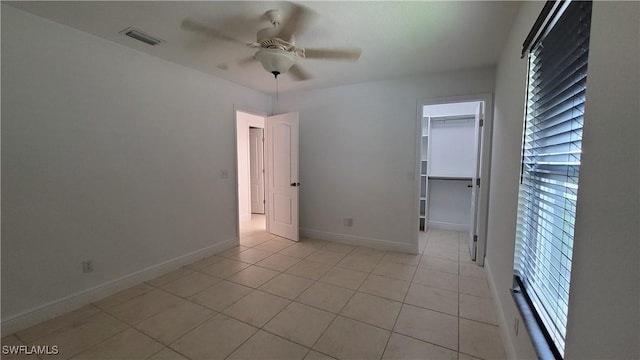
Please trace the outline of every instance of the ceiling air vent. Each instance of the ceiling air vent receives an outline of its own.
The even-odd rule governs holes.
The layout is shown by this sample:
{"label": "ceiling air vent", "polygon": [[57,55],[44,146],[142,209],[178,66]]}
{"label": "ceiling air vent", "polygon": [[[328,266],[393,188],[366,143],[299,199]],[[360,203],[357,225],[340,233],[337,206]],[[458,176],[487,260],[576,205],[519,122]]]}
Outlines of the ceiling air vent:
{"label": "ceiling air vent", "polygon": [[129,27],[119,32],[132,38],[145,43],[149,45],[157,45],[165,41],[149,35],[133,27]]}

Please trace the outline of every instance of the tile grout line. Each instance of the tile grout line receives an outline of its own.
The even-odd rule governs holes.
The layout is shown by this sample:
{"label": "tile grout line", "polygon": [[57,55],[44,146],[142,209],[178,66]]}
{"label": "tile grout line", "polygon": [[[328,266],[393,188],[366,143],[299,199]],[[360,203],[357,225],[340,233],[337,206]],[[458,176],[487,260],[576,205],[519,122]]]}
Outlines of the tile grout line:
{"label": "tile grout line", "polygon": [[[409,289],[407,291],[402,302],[402,306],[396,317],[391,334],[392,335],[395,333],[404,336],[435,346],[441,348],[449,350],[458,353],[458,351],[453,349],[448,348],[439,344],[437,344],[421,339],[402,333],[394,331],[396,327],[400,314],[405,305],[414,306],[410,304],[406,303],[406,298],[410,289],[412,283],[414,283],[415,275],[417,272],[417,267],[415,272],[414,271],[414,275],[410,283]],[[425,251],[420,255],[424,256],[424,252],[426,252],[426,248],[428,245],[429,236],[427,239],[427,244],[425,244]],[[436,311],[437,310],[428,309],[418,306],[417,307],[432,311]],[[388,345],[390,338],[385,346],[385,352]],[[446,315],[451,315],[450,313]],[[422,261],[422,256],[421,259]],[[418,266],[419,268],[419,263]],[[415,283],[418,284],[420,283]]]}
{"label": "tile grout line", "polygon": [[[172,341],[170,344],[173,344],[193,331],[198,328],[204,325],[208,321],[219,315],[225,316],[248,325],[257,329],[226,356],[225,359],[232,355],[236,351],[257,333],[262,329],[253,325],[241,320],[235,318],[222,312],[224,311],[255,291],[258,289],[251,288],[253,291],[244,295],[219,311],[200,304],[194,303],[201,306],[205,307],[215,312],[211,316],[188,331],[184,332],[184,334]],[[169,345],[167,345],[168,347],[189,359],[189,357],[173,348]]]}
{"label": "tile grout line", "polygon": [[[104,314],[112,318],[118,322],[126,326],[124,329],[113,334],[103,339],[95,344],[84,349],[67,357],[68,360],[84,352],[97,347],[102,344],[120,334],[121,334],[130,329],[138,330],[128,323],[110,314],[111,313],[104,312]],[[164,345],[155,339],[150,337],[153,341],[158,343]],[[91,317],[97,316],[99,314],[95,314],[95,315]],[[146,334],[143,335],[147,336]]]}
{"label": "tile grout line", "polygon": [[[19,341],[25,345],[29,345],[27,341],[21,337],[18,333],[39,325],[48,321],[55,319],[55,318],[46,321],[36,324],[31,327],[9,334],[1,338],[3,339],[11,336],[15,336]],[[89,306],[98,310],[94,313],[74,320],[74,322],[77,321],[91,318],[101,312],[105,312],[101,308],[92,303],[84,306]],[[45,337],[61,329],[57,328],[43,335],[38,336],[30,341],[32,343]],[[66,313],[57,316],[60,317],[70,314],[73,311]],[[81,309],[82,307],[75,310],[74,311]]]}
{"label": "tile grout line", "polygon": [[[335,321],[339,315],[336,313],[331,321],[316,340],[314,342],[310,348],[311,350],[318,351],[315,347]],[[337,265],[334,265],[320,277],[314,281],[314,284],[313,284],[306,289],[308,289],[316,283],[317,283],[322,276],[326,275],[329,271]],[[344,254],[343,258],[347,256],[350,252],[352,252],[355,248]],[[319,351],[320,352],[324,354],[323,352]],[[353,293],[352,296],[350,297],[353,297]],[[355,295],[355,290],[354,293]],[[346,307],[346,302],[345,305]]]}
{"label": "tile grout line", "polygon": [[[214,312],[209,318],[202,322],[197,325],[182,335],[171,342],[173,344],[196,329],[204,325],[208,321],[219,315],[222,315],[228,317],[246,324],[257,329],[255,331],[229,353],[226,358],[230,356],[235,352],[257,333],[263,328],[261,327],[257,327],[253,325],[223,313],[223,311],[231,307],[252,293],[259,290],[258,288],[254,288],[241,284],[228,280],[228,278],[221,278],[222,281],[228,281],[238,285],[247,287],[252,289],[252,291],[242,296],[227,306],[218,311],[209,307],[195,302],[189,299],[186,300],[189,301],[200,306],[210,309]],[[195,296],[199,293],[216,285],[214,284],[192,295],[191,297]],[[168,347],[189,359],[186,355],[179,352],[175,349],[167,345]],[[233,276],[246,268],[242,269],[229,275],[229,277]],[[262,284],[267,282],[272,279],[269,279]],[[279,312],[273,316],[277,316],[280,312]],[[286,299],[291,302],[293,302],[289,299]],[[286,308],[290,303],[285,306]],[[233,261],[238,261],[236,260],[230,260]],[[271,319],[266,322],[268,323]]]}
{"label": "tile grout line", "polygon": [[[332,313],[326,310],[318,308],[312,305],[302,303],[296,301],[301,295],[317,283],[318,283],[320,278],[330,271],[330,269],[322,275],[317,279],[312,279],[301,276],[291,274],[284,272],[295,265],[295,264],[280,273],[285,274],[298,277],[312,281],[309,285],[304,288],[294,299],[288,299],[290,302],[277,313],[268,321],[261,327],[261,330],[289,341],[304,347],[308,349],[307,354],[306,352],[305,357],[312,351],[318,351],[313,349],[313,346],[315,346],[315,342],[311,347],[307,347],[306,345],[298,343],[292,339],[288,339],[278,334],[272,332],[264,328],[264,327],[287,308],[291,303],[295,303],[303,305],[308,306],[327,312]],[[309,256],[323,248],[323,247],[315,249],[315,251],[309,254],[304,258],[300,259],[300,261],[305,260]],[[335,316],[324,331],[316,341],[317,342],[322,336],[330,326],[335,318]],[[280,296],[275,294],[271,294],[275,296]],[[333,314],[336,316],[338,314]]]}
{"label": "tile grout line", "polygon": [[[202,325],[212,318],[221,314],[225,316],[229,316],[222,312],[233,306],[243,299],[257,291],[258,291],[287,300],[289,302],[261,326],[257,327],[235,318],[231,315],[230,317],[258,329],[254,332],[228,355],[229,357],[241,347],[259,331],[261,330],[297,344],[296,342],[265,330],[264,327],[287,307],[294,302],[325,311],[327,310],[311,305],[302,303],[298,298],[303,294],[311,287],[319,283],[327,284],[349,290],[353,292],[349,298],[337,312],[328,311],[334,315],[332,320],[320,336],[310,348],[302,344],[301,346],[308,349],[305,355],[306,356],[313,351],[318,351],[313,349],[339,316],[355,321],[359,323],[366,324],[382,330],[389,331],[389,335],[381,356],[383,356],[386,350],[398,321],[403,305],[412,305],[406,303],[409,290],[414,283],[415,277],[421,263],[425,256],[432,256],[443,259],[452,260],[445,257],[439,257],[436,255],[427,255],[427,248],[430,243],[430,235],[425,241],[423,250],[418,254],[420,258],[411,275],[411,280],[408,281],[409,285],[404,293],[401,303],[401,309],[396,316],[393,326],[391,330],[386,329],[379,326],[341,315],[341,313],[357,293],[367,294],[385,299],[385,297],[374,294],[369,294],[360,290],[366,279],[372,275],[380,276],[389,279],[402,281],[406,280],[382,274],[378,274],[374,273],[379,265],[384,262],[388,255],[393,252],[383,251],[373,267],[367,271],[361,271],[343,267],[338,264],[349,255],[354,255],[353,251],[360,247],[352,247],[348,252],[336,251],[326,248],[330,242],[325,242],[325,244],[319,247],[314,247],[314,251],[302,258],[294,257],[298,261],[282,270],[264,267],[256,264],[276,254],[287,256],[279,253],[296,244],[292,244],[277,251],[257,249],[255,247],[270,241],[277,240],[275,236],[249,247],[239,243],[238,246],[247,247],[236,254],[228,254],[224,255],[216,254],[210,256],[194,262],[194,263],[208,258],[214,256],[231,261],[236,261],[244,264],[248,264],[248,267],[232,273],[225,278],[221,278],[201,271],[203,269],[192,269],[185,266],[173,271],[177,271],[184,268],[191,272],[174,278],[169,281],[158,284],[150,284],[146,282],[141,283],[149,286],[152,290],[144,292],[104,309],[99,307],[92,303],[90,305],[96,308],[98,312],[85,318],[90,318],[97,315],[101,312],[113,318],[126,326],[126,328],[82,351],[80,353],[96,347],[123,332],[132,329],[148,336],[145,332],[137,328],[136,325],[164,311],[157,312],[134,324],[129,323],[119,319],[106,310],[123,304],[139,297],[155,289],[180,299],[205,308],[212,310],[212,314],[201,322],[170,343],[172,344]],[[259,288],[274,278],[282,274],[287,274],[293,276],[299,276],[285,272],[302,261],[306,260],[325,264],[331,267],[319,277],[315,279],[303,278],[311,281],[294,300],[259,289]],[[221,281],[226,281],[250,288],[252,291],[244,295],[233,302],[220,311],[208,307],[191,300],[196,295],[216,285]],[[164,289],[161,287],[179,280],[194,273],[198,273],[221,280],[214,284],[207,286],[186,298]],[[321,280],[327,273],[336,268],[362,272],[366,274],[365,280],[355,289],[345,287],[329,283]],[[228,279],[251,266],[266,269],[276,272],[274,276],[254,287],[242,284]],[[252,263],[226,257],[239,254],[250,249],[272,253],[266,257]],[[330,263],[306,259],[322,249],[331,252],[343,255],[337,263]],[[460,316],[460,299],[462,295],[459,282],[458,283],[458,349],[460,346],[460,321],[463,317]],[[457,235],[458,259],[457,264],[459,274],[461,264],[460,259],[461,255],[460,250],[460,234],[458,231]],[[173,351],[177,351],[152,337],[150,337],[153,341],[162,345],[162,348],[150,356],[151,357],[167,348]],[[398,261],[387,260],[391,263],[408,266],[415,266]],[[496,325],[476,320],[463,318],[467,320],[485,324],[492,326]],[[465,295],[473,296],[484,299],[485,297],[469,294]],[[16,334],[12,334],[19,340],[24,343],[20,337]],[[429,343],[430,342],[415,338],[413,338],[422,342]],[[426,308],[422,308],[433,311],[439,311]],[[436,344],[432,345],[447,348]],[[390,299],[392,302],[397,300]],[[412,338],[412,336],[404,335]],[[421,306],[415,306],[421,308]]]}
{"label": "tile grout line", "polygon": [[[396,315],[394,322],[391,328],[390,334],[388,338],[380,358],[382,358],[386,352],[388,346],[392,336],[393,336],[396,325],[405,303],[406,297],[415,277],[415,275],[418,269],[419,265],[422,260],[422,257],[424,252],[424,249],[422,254],[421,253],[420,261],[419,261],[413,274],[410,282],[406,292],[401,303],[400,309]],[[428,237],[427,239],[427,244],[425,244],[425,251],[428,244]]]}
{"label": "tile grout line", "polygon": [[[278,271],[279,274],[261,284],[258,288],[253,288],[253,291],[244,296],[220,311],[220,314],[229,317],[258,329],[256,331],[230,353],[227,358],[237,351],[241,347],[259,331],[264,331],[268,333],[301,346],[309,350],[305,353],[305,357],[309,352],[313,351],[313,346],[308,348],[305,344],[300,344],[294,341],[267,330],[265,326],[269,323],[287,308],[291,303],[295,302],[301,304],[301,303],[294,301],[316,283],[319,280],[300,277],[312,281],[297,297],[293,299],[285,298],[276,294],[272,294],[265,291],[260,290],[259,287],[263,285],[279,275],[282,274],[291,267],[295,266],[295,264],[282,271]],[[226,314],[222,312],[231,307],[255,291],[259,291],[281,298],[285,299],[290,302],[276,313],[259,328],[254,325]],[[279,250],[282,251],[286,249],[286,248]],[[319,250],[317,248],[314,253]],[[305,259],[304,258],[299,260],[301,261]],[[296,276],[296,275],[289,274],[289,275]],[[321,309],[319,309],[325,311],[327,310]],[[310,256],[312,253],[307,256]],[[278,252],[274,254],[280,253]],[[303,304],[308,306],[307,304]]]}
{"label": "tile grout line", "polygon": [[[352,297],[354,296],[366,281],[367,278],[372,274],[375,269],[382,261],[386,255],[387,252],[377,261],[375,266],[372,268],[367,277],[360,285]],[[393,333],[393,327],[395,326],[395,322],[394,321],[394,325],[390,331],[389,329],[389,334],[387,338],[387,340],[383,349],[380,355],[380,359],[383,357],[387,346]],[[400,312],[399,310],[398,314],[398,316]],[[397,315],[396,317],[396,322],[397,320]]]}
{"label": "tile grout line", "polygon": [[[356,290],[352,289],[348,289],[352,291],[353,291],[349,299],[342,307],[338,312],[333,315],[335,315],[331,322],[329,324],[324,330],[320,336],[319,336],[311,347],[312,352],[313,351],[317,351],[324,354],[323,352],[316,349],[315,348],[315,347],[320,340],[325,335],[328,330],[333,324],[337,318],[341,316],[340,314],[355,295],[366,280],[366,277],[365,279]],[[373,266],[369,272],[366,272],[362,271],[360,272],[367,273],[367,277],[372,274],[372,272],[375,268],[382,260],[386,255],[386,251],[385,255],[381,256],[376,263],[377,264]],[[341,259],[342,260],[343,259],[356,249],[358,247],[354,247],[354,248],[347,252],[345,254]],[[331,268],[323,275],[323,276],[330,272],[332,268],[338,267],[339,262],[331,266]],[[345,317],[345,318],[362,323],[367,325],[371,325],[354,319],[351,319],[347,317]],[[315,280],[314,284],[318,282],[322,282],[319,280],[323,277],[321,275],[321,277],[316,280]],[[313,307],[315,308],[313,305],[308,305]],[[349,269],[347,270],[351,270],[353,269]],[[332,285],[334,284],[330,284],[328,285]],[[338,285],[333,285],[336,286]]]}
{"label": "tile grout line", "polygon": [[144,359],[146,360],[150,359],[161,352],[165,349],[167,348],[167,346],[163,344],[161,344],[162,346],[159,350],[153,353]]}

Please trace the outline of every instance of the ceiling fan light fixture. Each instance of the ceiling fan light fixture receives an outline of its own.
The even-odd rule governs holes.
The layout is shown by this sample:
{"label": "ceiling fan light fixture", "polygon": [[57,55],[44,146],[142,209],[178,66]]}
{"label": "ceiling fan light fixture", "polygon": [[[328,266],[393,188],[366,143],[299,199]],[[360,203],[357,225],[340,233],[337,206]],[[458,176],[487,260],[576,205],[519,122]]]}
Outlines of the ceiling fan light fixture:
{"label": "ceiling fan light fixture", "polygon": [[285,73],[296,63],[296,58],[295,54],[279,49],[261,49],[256,52],[255,57],[261,64],[265,70],[277,77],[277,75]]}

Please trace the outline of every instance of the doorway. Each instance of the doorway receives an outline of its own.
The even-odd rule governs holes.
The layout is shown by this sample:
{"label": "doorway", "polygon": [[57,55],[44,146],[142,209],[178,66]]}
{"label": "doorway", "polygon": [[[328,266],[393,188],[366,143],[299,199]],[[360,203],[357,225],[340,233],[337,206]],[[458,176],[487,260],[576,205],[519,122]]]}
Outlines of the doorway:
{"label": "doorway", "polygon": [[469,257],[479,265],[483,264],[485,253],[489,179],[491,132],[491,94],[475,96],[469,96],[441,99],[424,99],[419,106],[418,136],[417,140],[419,157],[418,162],[418,231],[436,229],[457,231],[467,239],[466,244],[469,250]]}
{"label": "doorway", "polygon": [[[264,185],[264,156],[263,135],[266,115],[252,113],[236,110],[236,141],[237,165],[238,218],[240,234],[249,234],[266,230],[266,225]],[[262,202],[262,207],[259,206],[258,202]]]}
{"label": "doorway", "polygon": [[252,113],[236,109],[236,144],[238,219],[238,234],[245,235],[261,232],[265,232],[295,241],[299,241],[298,214],[299,183],[298,172],[298,130],[299,126],[298,113],[290,113],[271,116]]}

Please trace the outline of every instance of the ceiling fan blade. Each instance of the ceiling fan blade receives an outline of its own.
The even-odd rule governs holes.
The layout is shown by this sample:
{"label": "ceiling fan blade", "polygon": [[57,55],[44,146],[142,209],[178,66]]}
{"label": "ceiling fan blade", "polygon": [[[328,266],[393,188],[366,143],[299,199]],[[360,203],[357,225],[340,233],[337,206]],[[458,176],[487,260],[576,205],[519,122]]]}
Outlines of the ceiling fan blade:
{"label": "ceiling fan blade", "polygon": [[209,37],[220,39],[235,43],[245,44],[245,42],[240,41],[225,34],[214,28],[208,26],[189,18],[182,20],[181,27],[182,29],[188,31],[199,33],[205,35]]}
{"label": "ceiling fan blade", "polygon": [[228,70],[235,67],[240,66],[247,66],[257,62],[259,61],[254,57],[256,56],[252,56],[237,61],[235,62],[228,62],[217,65],[216,67],[222,70]]}
{"label": "ceiling fan blade", "polygon": [[292,37],[294,35],[302,33],[310,24],[311,19],[314,17],[314,13],[309,9],[303,6],[297,4],[291,3],[291,9],[288,17],[279,26],[280,30],[277,36],[278,38],[289,41]]}
{"label": "ceiling fan blade", "polygon": [[361,54],[361,49],[357,48],[304,48],[304,58],[315,59],[341,60],[350,61],[354,61],[358,60]]}
{"label": "ceiling fan blade", "polygon": [[310,79],[314,77],[312,76],[301,67],[297,64],[294,64],[288,71],[287,73],[290,74],[294,81],[302,81]]}
{"label": "ceiling fan blade", "polygon": [[252,54],[252,56],[239,60],[235,63],[239,66],[245,66],[258,62],[258,60]]}

